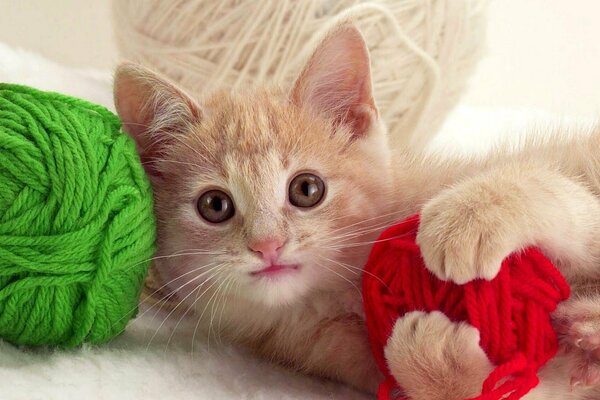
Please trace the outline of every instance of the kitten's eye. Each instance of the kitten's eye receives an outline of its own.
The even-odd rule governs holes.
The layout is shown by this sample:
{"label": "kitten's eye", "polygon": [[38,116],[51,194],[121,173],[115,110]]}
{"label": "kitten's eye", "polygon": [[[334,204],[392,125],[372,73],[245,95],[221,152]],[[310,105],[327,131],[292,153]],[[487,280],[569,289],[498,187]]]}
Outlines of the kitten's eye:
{"label": "kitten's eye", "polygon": [[325,192],[325,185],[322,179],[313,174],[308,173],[304,173],[295,177],[291,182],[289,188],[289,200],[294,206],[303,208],[314,207],[323,199]]}
{"label": "kitten's eye", "polygon": [[231,199],[227,194],[220,190],[210,190],[201,195],[197,202],[197,207],[198,211],[203,218],[209,222],[214,223],[220,223],[229,219],[234,215],[235,211],[233,203]]}

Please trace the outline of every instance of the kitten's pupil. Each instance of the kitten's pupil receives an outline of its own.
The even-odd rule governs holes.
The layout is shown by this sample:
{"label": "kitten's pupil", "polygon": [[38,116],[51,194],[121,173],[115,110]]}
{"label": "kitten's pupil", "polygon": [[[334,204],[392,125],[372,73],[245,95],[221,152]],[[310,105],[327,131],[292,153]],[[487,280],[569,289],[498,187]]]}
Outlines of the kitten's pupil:
{"label": "kitten's pupil", "polygon": [[309,197],[317,191],[318,189],[315,184],[312,184],[306,181],[304,181],[301,187],[303,192],[305,196]]}
{"label": "kitten's pupil", "polygon": [[218,212],[222,211],[223,206],[222,203],[222,199],[220,198],[215,198],[212,203],[213,207],[214,210]]}

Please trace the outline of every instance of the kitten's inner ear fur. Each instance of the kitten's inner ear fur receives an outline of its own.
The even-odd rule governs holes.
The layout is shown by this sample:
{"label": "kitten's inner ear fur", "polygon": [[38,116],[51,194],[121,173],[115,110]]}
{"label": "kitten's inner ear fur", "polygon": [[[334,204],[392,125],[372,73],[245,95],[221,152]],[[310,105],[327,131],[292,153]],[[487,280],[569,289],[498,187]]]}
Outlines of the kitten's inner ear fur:
{"label": "kitten's inner ear fur", "polygon": [[377,116],[377,110],[373,96],[369,54],[368,49],[362,35],[356,26],[350,23],[344,23],[328,34],[318,47],[295,83],[291,93],[292,102],[299,106],[333,119],[337,123],[346,124],[351,130],[354,137],[361,137],[367,134]]}
{"label": "kitten's inner ear fur", "polygon": [[158,174],[153,161],[159,157],[165,147],[176,135],[184,133],[190,124],[201,119],[200,107],[190,97],[165,79],[145,68],[133,63],[124,63],[117,68],[115,76],[114,91],[115,106],[123,124],[123,129],[135,139],[143,164],[150,175]]}

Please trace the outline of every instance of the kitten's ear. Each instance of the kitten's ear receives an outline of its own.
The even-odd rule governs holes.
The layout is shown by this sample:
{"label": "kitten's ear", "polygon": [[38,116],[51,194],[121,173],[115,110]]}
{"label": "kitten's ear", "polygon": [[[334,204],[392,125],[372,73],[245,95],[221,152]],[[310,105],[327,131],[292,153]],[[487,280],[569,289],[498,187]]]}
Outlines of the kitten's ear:
{"label": "kitten's ear", "polygon": [[336,28],[328,34],[315,51],[294,85],[291,95],[292,101],[299,106],[310,109],[329,118],[333,118],[335,122],[345,124],[351,129],[353,136],[361,137],[366,135],[377,117],[377,109],[373,98],[369,54],[364,38],[356,26],[351,23],[346,22]]}
{"label": "kitten's ear", "polygon": [[165,146],[173,140],[175,135],[182,134],[191,123],[200,120],[200,107],[186,94],[164,78],[145,68],[133,63],[123,63],[116,70],[114,82],[114,99],[117,112],[122,121],[124,130],[134,138],[137,144],[139,153],[147,172],[151,175],[159,174],[153,161],[161,155]]}

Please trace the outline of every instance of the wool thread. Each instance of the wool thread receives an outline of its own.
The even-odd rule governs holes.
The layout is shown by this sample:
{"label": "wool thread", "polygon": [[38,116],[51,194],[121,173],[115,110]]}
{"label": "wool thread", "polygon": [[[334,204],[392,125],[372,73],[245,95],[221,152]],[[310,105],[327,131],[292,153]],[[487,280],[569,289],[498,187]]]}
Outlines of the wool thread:
{"label": "wool thread", "polygon": [[365,36],[370,51],[375,98],[382,116],[388,127],[393,145],[423,146],[435,133],[449,111],[456,103],[482,53],[488,0],[217,0],[113,0],[113,14],[117,43],[121,56],[157,69],[193,93],[200,94],[215,88],[237,88],[251,84],[273,84],[289,87],[325,33],[341,21],[349,18],[354,20]]}
{"label": "wool thread", "polygon": [[496,368],[483,383],[481,395],[470,400],[482,400],[519,399],[539,383],[536,371],[556,354],[558,346],[557,337],[551,323],[550,314],[560,302],[568,298],[570,289],[563,276],[539,250],[532,248],[506,258],[497,277],[490,281],[477,280],[461,285],[439,280],[426,269],[416,242],[419,220],[418,214],[384,231],[374,246],[368,260],[363,278],[363,295],[368,331],[373,353],[379,367],[387,379],[380,385],[378,396],[380,400],[403,398],[399,387],[388,369],[384,355],[384,348],[397,320],[407,313],[416,310],[427,312],[441,311],[452,321],[466,321],[480,331],[480,345]]}
{"label": "wool thread", "polygon": [[121,131],[119,119],[106,108],[75,98],[12,84],[0,84],[0,337],[13,343],[25,345],[56,345],[71,347],[87,342],[93,344],[104,342],[120,333],[136,312],[142,283],[155,247],[155,224],[151,189],[138,157],[133,140]]}

